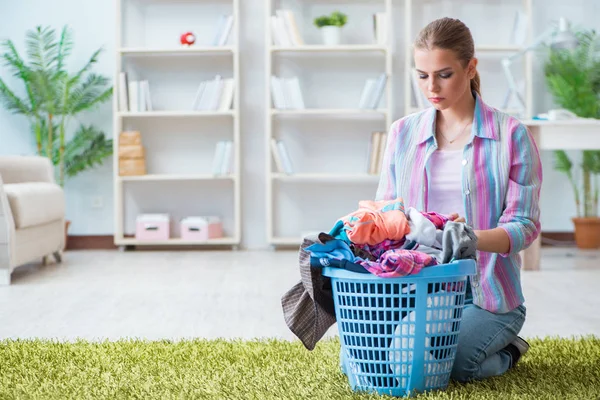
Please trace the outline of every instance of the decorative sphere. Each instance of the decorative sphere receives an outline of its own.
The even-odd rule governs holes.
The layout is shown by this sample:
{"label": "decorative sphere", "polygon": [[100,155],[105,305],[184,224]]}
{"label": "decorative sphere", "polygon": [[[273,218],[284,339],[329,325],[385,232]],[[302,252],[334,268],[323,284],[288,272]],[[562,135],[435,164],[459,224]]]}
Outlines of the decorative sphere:
{"label": "decorative sphere", "polygon": [[195,35],[191,32],[186,32],[182,34],[181,33],[180,40],[181,44],[184,45],[189,45],[187,46],[194,44],[196,39]]}

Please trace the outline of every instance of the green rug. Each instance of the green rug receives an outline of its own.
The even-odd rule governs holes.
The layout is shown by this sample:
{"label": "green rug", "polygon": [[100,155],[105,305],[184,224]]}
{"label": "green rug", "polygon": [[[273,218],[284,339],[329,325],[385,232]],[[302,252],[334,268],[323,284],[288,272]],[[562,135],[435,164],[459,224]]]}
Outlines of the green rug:
{"label": "green rug", "polygon": [[[300,343],[270,340],[262,341],[227,341],[223,340],[159,341],[155,342],[135,341],[103,342],[93,343],[82,341],[71,343],[36,340],[0,340],[0,399],[88,399],[163,399],[174,398],[215,399],[371,399],[387,397],[352,392],[338,366],[339,340],[321,341],[313,352],[306,351]],[[530,341],[532,347],[515,369],[503,376],[472,384],[451,383],[447,391],[429,393],[416,398],[425,399],[600,399],[600,337],[587,337],[575,339],[536,339]]]}

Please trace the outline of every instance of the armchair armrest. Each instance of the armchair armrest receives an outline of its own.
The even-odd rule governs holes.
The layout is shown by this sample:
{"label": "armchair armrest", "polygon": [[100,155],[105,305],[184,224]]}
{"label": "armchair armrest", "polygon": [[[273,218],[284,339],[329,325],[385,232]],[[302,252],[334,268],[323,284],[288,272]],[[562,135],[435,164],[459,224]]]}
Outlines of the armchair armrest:
{"label": "armchair armrest", "polygon": [[8,200],[7,195],[4,190],[4,186],[2,177],[0,174],[0,285],[6,284],[6,280],[10,281],[10,272],[14,265],[14,248],[15,226],[14,220]]}
{"label": "armchair armrest", "polygon": [[30,182],[48,182],[55,183],[53,166],[50,160],[46,157],[34,156],[0,156],[0,176],[4,184]]}

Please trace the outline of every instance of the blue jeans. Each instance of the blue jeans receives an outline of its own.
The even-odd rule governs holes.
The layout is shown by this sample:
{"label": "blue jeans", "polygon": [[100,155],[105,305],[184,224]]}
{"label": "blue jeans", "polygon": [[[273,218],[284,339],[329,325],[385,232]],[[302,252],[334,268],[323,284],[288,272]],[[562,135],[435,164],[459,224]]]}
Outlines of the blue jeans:
{"label": "blue jeans", "polygon": [[455,361],[451,374],[452,379],[462,382],[483,379],[488,377],[502,375],[510,368],[511,356],[504,348],[516,338],[524,323],[526,315],[526,309],[524,305],[520,305],[516,309],[504,314],[496,314],[483,309],[473,304],[470,285],[468,285],[461,324]]}

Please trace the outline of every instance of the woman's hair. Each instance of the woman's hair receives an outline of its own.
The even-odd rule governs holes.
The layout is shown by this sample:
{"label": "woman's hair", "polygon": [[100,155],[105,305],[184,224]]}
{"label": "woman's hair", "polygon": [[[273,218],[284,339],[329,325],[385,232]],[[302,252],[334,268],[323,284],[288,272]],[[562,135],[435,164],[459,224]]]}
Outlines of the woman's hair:
{"label": "woman's hair", "polygon": [[[421,30],[416,39],[414,45],[415,49],[423,49],[430,50],[436,48],[453,51],[465,68],[474,55],[474,43],[473,38],[469,29],[461,20],[446,17],[440,19],[434,20]],[[480,78],[477,71],[470,83],[471,89],[480,95]]]}

